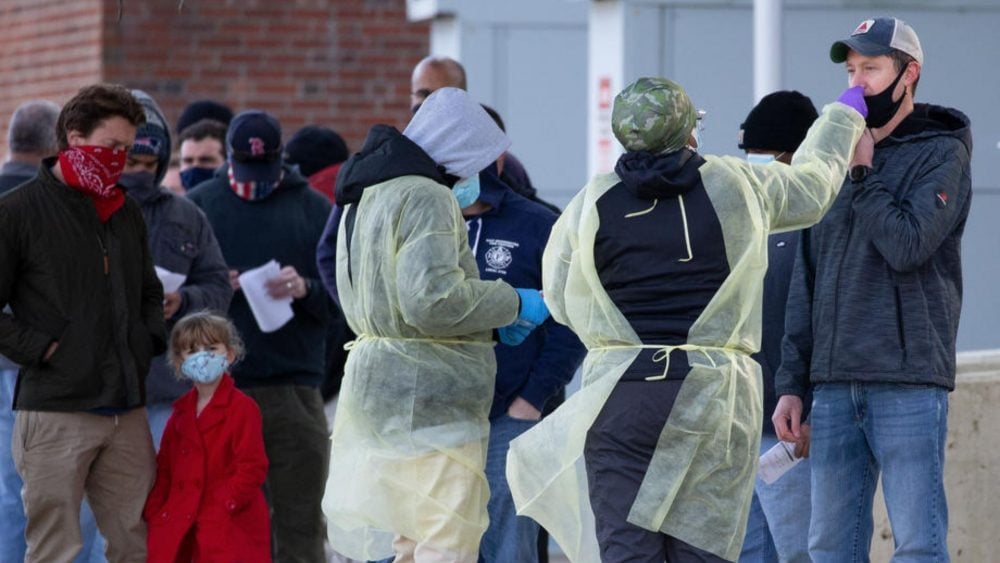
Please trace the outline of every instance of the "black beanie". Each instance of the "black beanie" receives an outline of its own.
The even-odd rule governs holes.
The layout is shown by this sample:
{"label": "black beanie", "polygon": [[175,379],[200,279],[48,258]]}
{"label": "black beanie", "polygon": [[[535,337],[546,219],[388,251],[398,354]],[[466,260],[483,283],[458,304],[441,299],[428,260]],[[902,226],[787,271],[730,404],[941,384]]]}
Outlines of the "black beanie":
{"label": "black beanie", "polygon": [[212,100],[205,99],[194,102],[188,105],[183,111],[176,124],[176,132],[179,134],[187,127],[203,119],[212,119],[222,123],[228,127],[234,115],[232,111],[228,106]]}
{"label": "black beanie", "polygon": [[305,176],[309,176],[329,166],[346,161],[350,157],[346,144],[339,134],[327,127],[308,125],[299,130],[290,138],[285,147],[286,160],[292,164],[297,164],[300,170]]}
{"label": "black beanie", "polygon": [[810,126],[818,116],[817,110],[809,98],[797,91],[779,91],[767,95],[751,110],[745,121],[740,127],[739,148],[787,152],[794,152],[804,139]]}

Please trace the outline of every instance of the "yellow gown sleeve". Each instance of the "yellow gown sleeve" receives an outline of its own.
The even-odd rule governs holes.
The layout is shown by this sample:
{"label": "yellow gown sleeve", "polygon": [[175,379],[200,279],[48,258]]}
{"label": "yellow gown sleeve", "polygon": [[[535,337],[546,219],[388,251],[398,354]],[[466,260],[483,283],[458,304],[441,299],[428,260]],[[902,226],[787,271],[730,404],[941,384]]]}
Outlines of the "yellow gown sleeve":
{"label": "yellow gown sleeve", "polygon": [[739,166],[759,196],[770,220],[770,231],[775,232],[801,229],[812,225],[819,221],[833,203],[844,181],[856,144],[864,130],[865,120],[853,109],[836,101],[824,107],[822,114],[813,125],[793,157],[791,166],[775,163],[764,165],[752,165],[741,159],[729,159]]}
{"label": "yellow gown sleeve", "polygon": [[461,264],[473,259],[466,238],[466,229],[456,202],[448,192],[442,189],[430,188],[406,203],[408,212],[401,214],[398,232],[399,242],[396,257],[396,283],[402,320],[427,335],[438,337],[460,336],[513,324],[518,314],[519,300],[513,288],[500,280],[486,281],[468,277]]}

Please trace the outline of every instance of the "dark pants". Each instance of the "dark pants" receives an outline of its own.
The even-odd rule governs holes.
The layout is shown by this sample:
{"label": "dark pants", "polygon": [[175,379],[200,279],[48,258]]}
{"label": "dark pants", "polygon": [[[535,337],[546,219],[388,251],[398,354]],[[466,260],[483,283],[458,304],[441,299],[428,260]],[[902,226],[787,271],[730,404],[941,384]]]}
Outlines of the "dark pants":
{"label": "dark pants", "polygon": [[683,381],[665,380],[656,382],[626,381],[618,383],[588,433],[584,452],[591,504],[594,514],[602,561],[617,563],[668,563],[722,562],[726,560],[696,548],[680,540],[658,532],[653,532],[628,523],[627,518],[653,454],[661,432]]}
{"label": "dark pants", "polygon": [[324,544],[326,533],[321,503],[324,495],[329,463],[330,447],[329,433],[319,390],[313,386],[277,385],[243,389],[260,406],[263,420],[263,434],[269,465],[267,488],[272,515],[271,527],[276,561],[283,563],[316,563],[325,561]]}

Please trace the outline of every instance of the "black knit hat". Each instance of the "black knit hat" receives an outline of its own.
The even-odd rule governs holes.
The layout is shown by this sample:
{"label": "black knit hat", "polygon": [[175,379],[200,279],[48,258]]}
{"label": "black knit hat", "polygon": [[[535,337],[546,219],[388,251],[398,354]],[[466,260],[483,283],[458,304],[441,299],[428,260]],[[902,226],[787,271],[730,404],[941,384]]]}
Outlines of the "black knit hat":
{"label": "black knit hat", "polygon": [[320,126],[308,125],[296,132],[286,144],[285,153],[287,162],[298,165],[300,170],[305,176],[309,176],[329,166],[346,161],[350,155],[344,140],[336,132],[329,128]]}
{"label": "black knit hat", "polygon": [[179,135],[185,128],[203,119],[212,119],[228,126],[232,120],[234,115],[232,111],[228,106],[212,100],[204,99],[189,104],[183,111],[176,124],[176,131]]}
{"label": "black knit hat", "polygon": [[797,91],[779,91],[767,95],[751,110],[745,121],[740,127],[739,148],[746,150],[750,149],[794,152],[804,139],[809,128],[819,115],[810,98]]}

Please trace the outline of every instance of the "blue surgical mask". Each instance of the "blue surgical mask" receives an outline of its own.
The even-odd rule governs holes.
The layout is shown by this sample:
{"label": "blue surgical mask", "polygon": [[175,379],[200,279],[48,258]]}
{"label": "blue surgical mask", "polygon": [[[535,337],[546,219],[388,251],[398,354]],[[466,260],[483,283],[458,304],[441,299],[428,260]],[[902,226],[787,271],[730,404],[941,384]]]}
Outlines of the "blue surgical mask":
{"label": "blue surgical mask", "polygon": [[220,354],[209,351],[199,351],[188,356],[183,362],[181,366],[181,370],[182,374],[195,382],[206,384],[211,383],[219,379],[225,372],[228,367],[228,359],[225,354]]}
{"label": "blue surgical mask", "polygon": [[746,155],[748,163],[755,164],[767,164],[775,161],[775,155],[770,154],[756,153],[749,153]]}
{"label": "blue surgical mask", "polygon": [[213,178],[215,170],[213,168],[201,167],[192,167],[180,172],[181,183],[185,190],[189,190],[201,183]]}
{"label": "blue surgical mask", "polygon": [[457,201],[460,208],[464,209],[474,204],[479,199],[480,191],[479,173],[467,178],[459,181],[452,187],[452,192]]}

